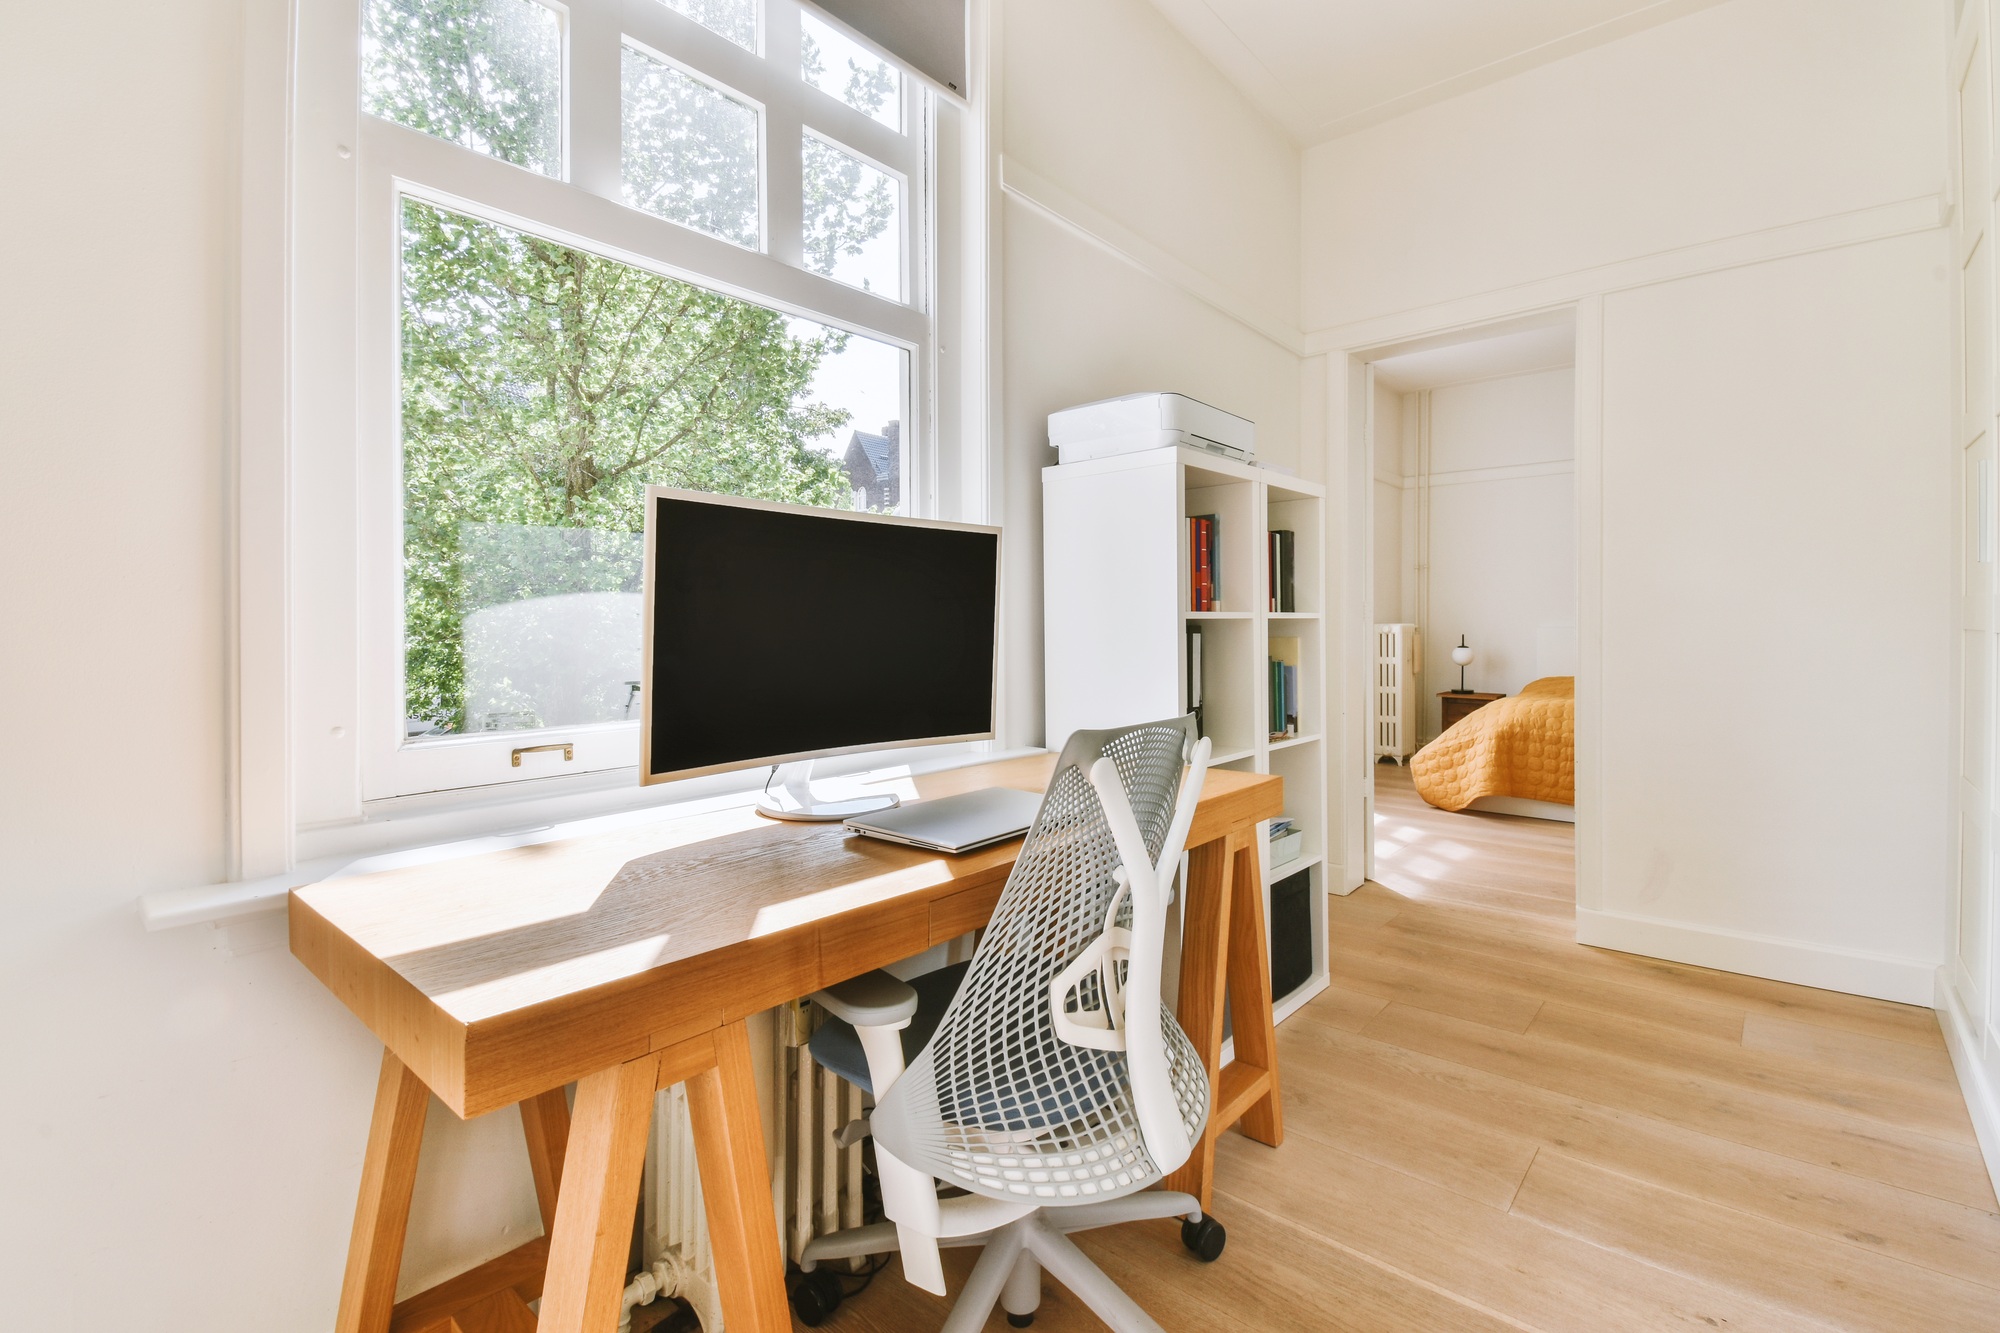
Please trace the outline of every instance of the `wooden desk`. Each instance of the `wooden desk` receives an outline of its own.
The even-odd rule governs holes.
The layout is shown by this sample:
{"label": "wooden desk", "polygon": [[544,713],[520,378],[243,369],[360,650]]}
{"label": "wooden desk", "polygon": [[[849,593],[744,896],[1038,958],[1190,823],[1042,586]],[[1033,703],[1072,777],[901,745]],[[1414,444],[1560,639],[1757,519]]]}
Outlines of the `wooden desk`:
{"label": "wooden desk", "polygon": [[[790,1328],[745,1019],[754,1014],[958,936],[987,922],[1019,848],[1019,841],[955,857],[848,835],[836,825],[774,823],[729,811],[314,885],[291,894],[291,951],[384,1042],[385,1049],[337,1323],[338,1333],[472,1333],[476,1329],[603,1333],[615,1326],[655,1090],[685,1081],[721,1298],[731,1329],[775,1333]],[[1188,839],[1191,856],[1178,1009],[1181,1023],[1208,1064],[1214,1099],[1208,1128],[1193,1158],[1168,1182],[1209,1202],[1215,1136],[1239,1119],[1250,1136],[1275,1145],[1283,1137],[1255,822],[1282,812],[1281,778],[1211,769]],[[394,1299],[428,1094],[466,1118],[519,1102],[546,1235],[400,1305]],[[1056,756],[1043,754],[918,778],[924,797],[995,785],[1042,791]],[[1218,1068],[1225,992],[1237,1017],[1234,1063]],[[577,1081],[574,1123],[563,1088]],[[524,1303],[542,1297],[539,1325]]]}

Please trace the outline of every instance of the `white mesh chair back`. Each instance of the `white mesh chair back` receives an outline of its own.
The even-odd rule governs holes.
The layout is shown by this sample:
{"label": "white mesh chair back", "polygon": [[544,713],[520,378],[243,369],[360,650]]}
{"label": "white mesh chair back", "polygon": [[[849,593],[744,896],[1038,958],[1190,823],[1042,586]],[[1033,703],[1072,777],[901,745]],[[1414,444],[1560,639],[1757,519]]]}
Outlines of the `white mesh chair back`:
{"label": "white mesh chair back", "polygon": [[987,1197],[1025,1203],[1080,1204],[1143,1190],[1185,1160],[1207,1117],[1210,1089],[1201,1060],[1159,995],[1168,893],[1203,779],[1209,747],[1188,718],[1071,736],[971,967],[931,1041],[880,1102],[871,1121],[878,1144],[919,1171]]}

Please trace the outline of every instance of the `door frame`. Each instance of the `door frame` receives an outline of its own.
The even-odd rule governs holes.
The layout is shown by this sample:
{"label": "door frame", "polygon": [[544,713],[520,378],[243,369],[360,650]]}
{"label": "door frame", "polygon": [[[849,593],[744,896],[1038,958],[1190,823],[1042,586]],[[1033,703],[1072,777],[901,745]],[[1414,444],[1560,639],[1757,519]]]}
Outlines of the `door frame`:
{"label": "door frame", "polygon": [[1329,499],[1342,512],[1344,541],[1328,553],[1341,593],[1342,614],[1331,634],[1343,706],[1340,745],[1333,759],[1340,772],[1343,866],[1333,892],[1348,894],[1374,874],[1373,626],[1374,622],[1373,363],[1388,356],[1465,342],[1570,320],[1575,332],[1574,485],[1577,651],[1575,788],[1576,906],[1587,911],[1598,906],[1602,882],[1602,451],[1603,303],[1596,294],[1499,318],[1419,330],[1327,352]]}

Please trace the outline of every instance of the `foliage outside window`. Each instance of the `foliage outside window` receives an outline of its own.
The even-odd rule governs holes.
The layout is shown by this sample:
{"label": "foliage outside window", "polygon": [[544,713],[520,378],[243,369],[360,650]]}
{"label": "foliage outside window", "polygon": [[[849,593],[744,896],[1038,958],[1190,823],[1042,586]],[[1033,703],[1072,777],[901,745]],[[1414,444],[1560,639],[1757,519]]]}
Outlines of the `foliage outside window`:
{"label": "foliage outside window", "polygon": [[802,75],[810,85],[890,127],[900,127],[902,74],[893,65],[866,51],[850,38],[809,13],[802,13]]}
{"label": "foliage outside window", "polygon": [[760,245],[759,117],[756,109],[665,63],[627,45],[622,56],[623,183],[626,201],[638,208],[750,248]]}
{"label": "foliage outside window", "polygon": [[[910,356],[903,345],[842,330],[703,285],[701,263],[676,261],[681,277],[597,252],[588,227],[540,236],[510,203],[500,223],[458,192],[485,177],[453,171],[449,192],[426,179],[425,154],[396,149],[405,164],[390,176],[400,227],[398,297],[402,703],[406,742],[636,719],[645,486],[658,484],[807,505],[901,509]],[[804,269],[901,303],[906,297],[907,176],[921,161],[906,131],[901,72],[785,0],[662,0],[663,4],[762,58],[762,22],[801,24],[799,67],[757,66],[750,91],[737,92],[700,64],[716,52],[711,38],[612,0],[363,0],[362,108],[374,117],[545,176],[571,192],[564,152],[567,15],[592,5],[636,28],[619,36],[618,201],[670,229],[687,228],[764,255],[772,226],[787,227]],[[787,134],[800,133],[799,216],[772,221],[765,146],[773,106]],[[812,123],[824,93],[886,127],[857,131],[898,166],[887,171]]]}
{"label": "foliage outside window", "polygon": [[561,175],[561,24],[556,12],[534,0],[368,0],[363,51],[364,106],[371,114],[547,175]]}

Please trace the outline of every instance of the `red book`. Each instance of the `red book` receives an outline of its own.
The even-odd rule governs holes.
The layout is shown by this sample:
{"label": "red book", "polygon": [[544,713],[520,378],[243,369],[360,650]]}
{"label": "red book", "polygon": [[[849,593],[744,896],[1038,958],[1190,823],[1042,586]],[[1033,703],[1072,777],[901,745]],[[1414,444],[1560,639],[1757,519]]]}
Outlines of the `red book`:
{"label": "red book", "polygon": [[1193,519],[1194,593],[1193,610],[1207,611],[1212,609],[1212,589],[1210,579],[1209,526],[1206,519],[1197,516]]}

